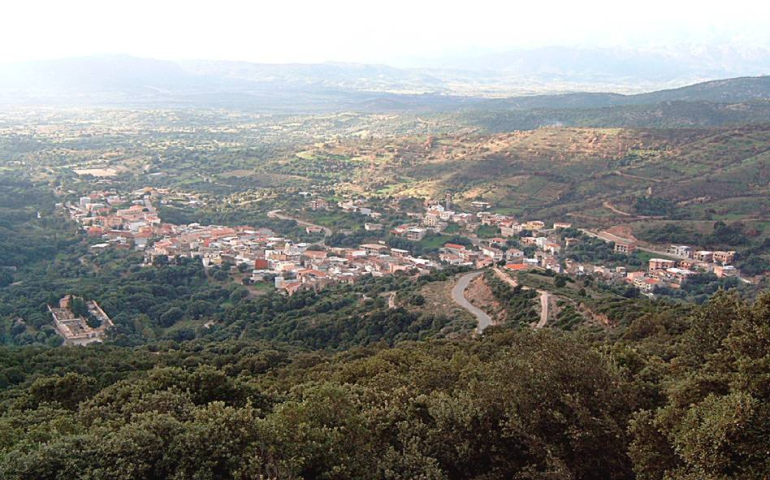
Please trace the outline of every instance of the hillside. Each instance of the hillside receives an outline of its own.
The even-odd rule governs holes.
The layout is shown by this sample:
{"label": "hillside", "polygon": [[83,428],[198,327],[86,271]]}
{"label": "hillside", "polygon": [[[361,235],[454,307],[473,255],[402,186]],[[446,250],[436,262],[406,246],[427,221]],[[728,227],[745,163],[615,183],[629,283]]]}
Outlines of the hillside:
{"label": "hillside", "polygon": [[310,150],[309,154],[320,160],[330,156],[347,157],[349,166],[358,171],[346,186],[353,191],[413,195],[440,199],[445,192],[452,193],[459,202],[485,198],[503,212],[558,218],[578,213],[598,221],[612,218],[612,212],[602,208],[602,203],[608,201],[626,208],[637,198],[651,194],[680,205],[676,213],[679,218],[699,218],[709,206],[740,199],[754,199],[757,218],[765,216],[762,206],[768,192],[770,172],[767,168],[770,128],[764,126],[708,129],[610,129],[550,128],[492,135],[438,136],[427,142],[423,139],[406,139],[382,142],[352,142]]}
{"label": "hillside", "polygon": [[473,108],[449,116],[451,121],[490,133],[518,130],[529,130],[545,127],[642,128],[661,128],[737,126],[749,124],[764,124],[770,122],[770,101],[758,100],[752,102],[732,104],[724,104],[705,102],[666,102],[657,104],[620,106],[597,108],[485,110]]}
{"label": "hillside", "polygon": [[750,304],[722,293],[705,306],[645,314],[614,339],[586,335],[492,331],[479,339],[401,343],[398,347],[372,346],[333,355],[293,350],[277,344],[237,342],[169,344],[134,350],[108,346],[73,349],[0,349],[0,425],[4,436],[0,451],[0,475],[6,479],[121,478],[280,478],[577,479],[704,478],[703,471],[741,480],[761,478],[767,474],[766,454],[761,450],[768,434],[767,312],[769,297]]}
{"label": "hillside", "polygon": [[633,95],[606,93],[572,93],[556,95],[539,95],[487,101],[481,106],[485,109],[559,109],[578,108],[587,109],[618,106],[656,104],[666,102],[701,102],[724,103],[739,103],[770,98],[770,76],[758,76],[709,81],[683,87]]}

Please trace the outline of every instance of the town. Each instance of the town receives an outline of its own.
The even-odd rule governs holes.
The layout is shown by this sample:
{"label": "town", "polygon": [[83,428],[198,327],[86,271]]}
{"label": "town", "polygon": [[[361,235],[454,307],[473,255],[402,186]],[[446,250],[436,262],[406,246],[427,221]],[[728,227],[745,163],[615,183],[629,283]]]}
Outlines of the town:
{"label": "town", "polygon": [[[741,276],[733,264],[735,251],[705,251],[682,245],[673,245],[663,250],[655,250],[609,233],[579,229],[567,222],[555,222],[549,226],[541,220],[518,221],[514,216],[491,213],[489,202],[471,201],[472,212],[460,211],[447,194],[443,202],[425,200],[423,214],[407,214],[415,220],[386,229],[380,221],[382,214],[367,206],[364,199],[338,201],[337,205],[310,192],[299,192],[304,199],[306,212],[336,210],[365,217],[363,229],[372,240],[353,247],[332,247],[322,241],[314,243],[300,242],[280,236],[270,229],[250,226],[201,225],[197,223],[178,225],[162,222],[154,205],[175,194],[166,190],[145,188],[123,196],[114,191],[93,192],[74,203],[63,205],[91,238],[98,239],[90,248],[95,253],[107,248],[144,251],[146,265],[177,257],[199,258],[205,267],[223,266],[251,273],[242,280],[249,284],[268,283],[289,296],[303,289],[319,290],[333,283],[352,283],[364,275],[382,276],[402,272],[420,276],[447,265],[478,269],[503,265],[510,273],[538,269],[577,276],[594,275],[608,282],[631,285],[650,297],[663,288],[678,289],[689,278],[699,273],[713,273],[719,278]],[[591,238],[599,239],[612,247],[612,254],[628,257],[641,248],[653,255],[644,266],[604,265],[591,259],[578,261],[570,254]],[[429,235],[440,235],[452,226],[457,235],[445,237],[464,239],[463,244],[451,241],[442,242],[436,254],[414,255],[408,249],[389,246],[386,237],[401,238],[411,243],[421,242]],[[302,222],[307,233],[322,234],[329,229],[307,222]],[[483,228],[498,235],[483,238],[478,234]],[[184,200],[195,205],[196,198]]]}

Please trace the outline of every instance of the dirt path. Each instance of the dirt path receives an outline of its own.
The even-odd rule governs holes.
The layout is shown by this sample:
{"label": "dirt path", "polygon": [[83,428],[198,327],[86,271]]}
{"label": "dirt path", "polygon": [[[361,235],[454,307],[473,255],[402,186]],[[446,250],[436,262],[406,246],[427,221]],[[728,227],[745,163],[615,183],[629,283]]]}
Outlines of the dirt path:
{"label": "dirt path", "polygon": [[393,309],[397,308],[396,302],[395,300],[396,296],[396,292],[392,292],[385,294],[388,298],[388,307],[389,309]]}
{"label": "dirt path", "polygon": [[536,324],[535,328],[539,329],[544,327],[548,321],[549,307],[550,299],[551,295],[548,291],[542,290],[538,290],[541,308],[540,321]]}
{"label": "dirt path", "polygon": [[627,173],[620,171],[614,171],[616,172],[611,172],[619,176],[630,178],[657,183],[661,183],[663,181],[660,179],[652,178],[635,175]]}
{"label": "dirt path", "polygon": [[[543,290],[537,290],[539,297],[541,307],[540,318],[539,322],[535,326],[535,328],[543,328],[547,323],[549,312],[549,305],[551,296],[550,292]],[[501,280],[505,282],[514,288],[518,286],[518,284],[515,280],[498,268],[497,267],[493,269],[496,276]],[[529,290],[528,286],[522,286],[522,289]]]}
{"label": "dirt path", "polygon": [[286,215],[280,213],[279,214],[280,210],[276,210],[268,212],[267,216],[270,218],[275,218],[283,220],[291,220],[295,221],[299,225],[305,227],[313,227],[318,228],[323,230],[324,236],[328,236],[332,235],[332,231],[330,228],[308,222]]}
{"label": "dirt path", "polygon": [[634,215],[631,214],[618,209],[614,206],[608,201],[604,201],[602,205],[606,208],[619,215],[624,216],[630,217]]}
{"label": "dirt path", "polygon": [[666,217],[662,216],[652,216],[638,215],[622,211],[616,207],[608,201],[604,201],[602,205],[606,208],[617,214],[622,216],[629,217],[637,219],[662,219]]}
{"label": "dirt path", "polygon": [[[496,276],[501,280],[507,283],[512,287],[517,287],[518,283],[512,278],[508,275],[503,272],[499,267],[495,267],[493,270]],[[528,287],[521,287],[524,289],[528,289]]]}

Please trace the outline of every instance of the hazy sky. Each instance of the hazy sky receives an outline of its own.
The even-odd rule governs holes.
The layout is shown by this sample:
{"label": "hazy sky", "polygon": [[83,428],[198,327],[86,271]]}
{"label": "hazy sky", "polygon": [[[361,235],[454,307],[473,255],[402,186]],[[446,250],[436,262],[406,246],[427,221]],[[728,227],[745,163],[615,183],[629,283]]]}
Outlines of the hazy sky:
{"label": "hazy sky", "polygon": [[477,51],[538,47],[550,45],[660,47],[680,44],[734,45],[744,47],[770,47],[770,1],[684,1],[674,0],[502,1],[340,0],[198,1],[136,0],[121,2],[113,0],[2,0],[0,7],[0,62],[112,53],[169,59],[216,59],[279,62],[353,61],[395,63],[406,57],[431,57]]}

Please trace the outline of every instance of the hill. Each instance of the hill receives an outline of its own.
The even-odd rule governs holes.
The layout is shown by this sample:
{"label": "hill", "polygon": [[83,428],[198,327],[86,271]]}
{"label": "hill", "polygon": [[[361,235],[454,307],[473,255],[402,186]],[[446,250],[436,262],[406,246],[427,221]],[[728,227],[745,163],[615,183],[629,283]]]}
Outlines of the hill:
{"label": "hill", "polygon": [[0,349],[0,426],[4,435],[0,448],[0,476],[11,480],[77,478],[107,479],[180,478],[361,478],[490,479],[524,478],[629,480],[647,478],[763,478],[769,473],[764,448],[770,423],[768,380],[767,295],[752,304],[721,293],[707,305],[685,309],[668,307],[644,315],[615,337],[523,331],[491,331],[480,338],[457,341],[406,342],[391,348],[381,345],[353,349],[336,355],[291,349],[279,344],[247,341],[171,343],[133,350],[109,345],[71,349]]}
{"label": "hill", "polygon": [[770,99],[770,76],[758,76],[709,81],[683,87],[633,95],[606,93],[573,93],[554,95],[538,95],[486,101],[478,108],[491,109],[565,109],[574,108],[587,109],[620,106],[656,104],[666,102],[701,102],[724,103],[738,103]]}
{"label": "hill", "polygon": [[[663,199],[672,205],[668,217],[694,220],[740,218],[766,220],[769,205],[766,201],[769,191],[770,126],[743,126],[730,128],[624,129],[552,128],[487,135],[440,135],[427,142],[423,139],[352,142],[309,150],[318,162],[329,156],[347,161],[353,176],[343,187],[357,193],[414,195],[430,198],[443,198],[444,193],[452,193],[458,202],[482,199],[492,202],[498,211],[520,215],[560,219],[576,216],[590,223],[626,222],[636,218],[634,207],[640,198],[651,197]],[[619,215],[603,205],[607,202],[632,215]],[[753,208],[742,209],[737,205],[745,203]]]}
{"label": "hill", "polygon": [[590,108],[534,108],[494,109],[468,108],[450,115],[446,120],[477,129],[488,133],[535,129],[545,127],[639,128],[677,128],[735,126],[750,124],[764,124],[770,122],[770,101],[766,99],[758,99],[754,101],[739,103],[717,103],[698,101],[677,101],[640,105],[632,105]]}

